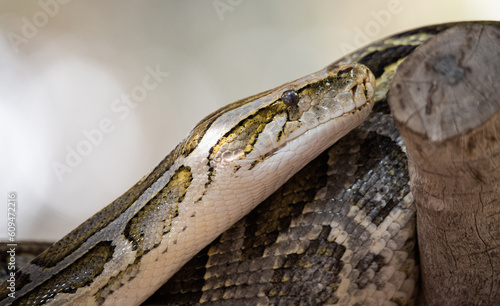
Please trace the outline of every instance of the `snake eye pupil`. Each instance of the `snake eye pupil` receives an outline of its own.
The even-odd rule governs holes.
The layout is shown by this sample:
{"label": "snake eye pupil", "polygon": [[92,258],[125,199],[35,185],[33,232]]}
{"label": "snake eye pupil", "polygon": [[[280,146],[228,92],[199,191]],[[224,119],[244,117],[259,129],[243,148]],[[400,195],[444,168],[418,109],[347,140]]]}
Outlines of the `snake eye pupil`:
{"label": "snake eye pupil", "polygon": [[296,91],[292,90],[289,90],[282,93],[281,99],[285,105],[289,106],[293,106],[299,103],[299,97]]}

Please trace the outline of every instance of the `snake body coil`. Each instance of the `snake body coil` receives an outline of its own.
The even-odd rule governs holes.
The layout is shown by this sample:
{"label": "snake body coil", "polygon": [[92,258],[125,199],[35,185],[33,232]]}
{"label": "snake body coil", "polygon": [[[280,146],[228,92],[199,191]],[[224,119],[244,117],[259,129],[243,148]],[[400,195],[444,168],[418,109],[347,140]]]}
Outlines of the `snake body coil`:
{"label": "snake body coil", "polygon": [[[263,93],[235,102],[207,116],[191,132],[155,169],[124,194],[37,257],[16,274],[15,298],[10,297],[6,281],[0,287],[0,305],[35,305],[47,303],[89,305],[116,304],[133,305],[141,303],[170,279],[146,304],[242,303],[255,304],[382,304],[387,301],[403,304],[411,303],[419,270],[415,261],[414,210],[409,190],[404,147],[384,101],[388,85],[398,66],[419,44],[455,24],[445,24],[410,31],[382,40],[345,57],[321,71]],[[375,108],[365,122],[375,100]],[[173,276],[189,260],[188,265]]]}

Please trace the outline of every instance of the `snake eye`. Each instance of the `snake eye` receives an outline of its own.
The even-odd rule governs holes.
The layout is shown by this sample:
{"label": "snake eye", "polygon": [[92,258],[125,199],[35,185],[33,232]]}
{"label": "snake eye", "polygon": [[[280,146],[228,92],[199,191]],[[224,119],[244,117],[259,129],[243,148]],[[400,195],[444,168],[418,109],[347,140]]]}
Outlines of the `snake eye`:
{"label": "snake eye", "polygon": [[281,99],[285,105],[289,106],[293,106],[297,104],[299,101],[299,97],[296,91],[292,90],[288,90],[284,92],[283,92],[281,96]]}

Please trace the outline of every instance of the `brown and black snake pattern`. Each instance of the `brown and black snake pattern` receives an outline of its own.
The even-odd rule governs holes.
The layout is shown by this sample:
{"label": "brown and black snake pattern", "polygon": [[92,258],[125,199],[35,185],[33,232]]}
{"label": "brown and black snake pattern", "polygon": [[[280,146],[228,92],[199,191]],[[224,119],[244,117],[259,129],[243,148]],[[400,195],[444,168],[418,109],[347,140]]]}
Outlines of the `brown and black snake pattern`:
{"label": "brown and black snake pattern", "polygon": [[[380,99],[367,120],[310,163],[265,201],[198,254],[148,300],[142,305],[321,305],[325,304],[358,305],[383,304],[386,300],[398,305],[414,304],[418,286],[418,256],[415,232],[415,210],[410,192],[405,148],[388,109],[385,94],[395,68],[387,68],[412,52],[420,43],[455,24],[444,24],[405,32],[377,42],[342,59],[338,62],[359,62],[369,67],[376,77]],[[481,22],[497,26],[498,22]]]}
{"label": "brown and black snake pattern", "polygon": [[[192,305],[200,303],[210,305],[270,305],[305,305],[359,302],[365,305],[363,298],[348,295],[356,288],[379,291],[384,299],[386,293],[391,294],[395,303],[406,304],[414,293],[418,275],[414,234],[414,212],[409,189],[406,156],[401,145],[401,140],[385,101],[380,101],[366,121],[305,167],[274,194],[195,257],[143,305]],[[389,228],[385,246],[370,249],[370,231],[382,225]],[[386,222],[397,211],[402,212],[397,221]],[[350,280],[347,286],[340,283],[344,277]]]}

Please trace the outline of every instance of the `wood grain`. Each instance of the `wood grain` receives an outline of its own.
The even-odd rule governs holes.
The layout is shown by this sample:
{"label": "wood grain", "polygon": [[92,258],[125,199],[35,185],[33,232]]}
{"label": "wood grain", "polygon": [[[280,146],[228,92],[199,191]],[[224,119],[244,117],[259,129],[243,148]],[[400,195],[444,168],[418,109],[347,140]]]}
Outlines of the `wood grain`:
{"label": "wood grain", "polygon": [[408,57],[398,70],[389,91],[389,103],[407,148],[411,187],[417,206],[417,222],[422,278],[420,303],[424,305],[494,305],[500,301],[500,104],[498,80],[500,76],[500,30],[495,27],[479,25],[464,25],[449,29],[424,44]]}

